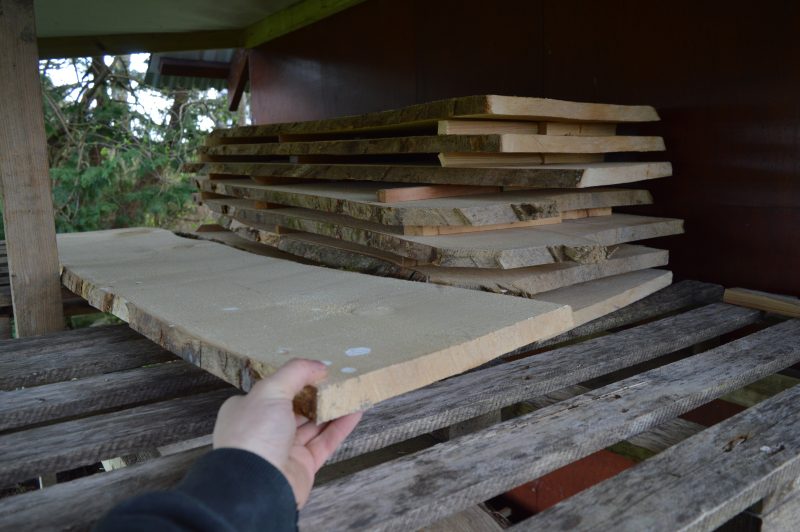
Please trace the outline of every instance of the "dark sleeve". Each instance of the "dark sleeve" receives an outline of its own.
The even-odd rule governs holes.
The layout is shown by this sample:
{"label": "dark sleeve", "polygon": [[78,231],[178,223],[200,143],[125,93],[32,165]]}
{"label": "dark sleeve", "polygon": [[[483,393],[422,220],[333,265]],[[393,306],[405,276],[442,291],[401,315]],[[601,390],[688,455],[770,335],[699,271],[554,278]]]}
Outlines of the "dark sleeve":
{"label": "dark sleeve", "polygon": [[280,471],[258,455],[240,449],[217,449],[200,458],[193,466],[182,481],[171,491],[148,493],[124,502],[113,508],[93,529],[98,532],[159,530],[168,531],[245,531],[266,530],[280,532],[297,530],[297,507],[291,487]]}

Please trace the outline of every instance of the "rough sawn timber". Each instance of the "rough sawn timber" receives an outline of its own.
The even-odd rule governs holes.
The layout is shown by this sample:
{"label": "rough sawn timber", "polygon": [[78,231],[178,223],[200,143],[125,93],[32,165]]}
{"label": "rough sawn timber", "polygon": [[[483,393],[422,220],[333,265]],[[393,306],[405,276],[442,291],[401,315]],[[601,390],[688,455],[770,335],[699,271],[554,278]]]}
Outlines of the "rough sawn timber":
{"label": "rough sawn timber", "polygon": [[405,154],[472,153],[591,154],[621,152],[641,152],[664,151],[665,147],[662,137],[634,136],[607,136],[597,137],[519,134],[502,134],[498,135],[446,135],[393,137],[370,139],[332,140],[297,142],[271,142],[244,144],[222,144],[214,146],[201,146],[198,151],[202,155],[216,157],[307,155],[344,155]]}
{"label": "rough sawn timber", "polygon": [[331,270],[252,254],[211,242],[180,238],[165,230],[135,228],[131,229],[60,235],[59,244],[63,283],[95,306],[125,320],[134,329],[187,360],[243,389],[249,389],[254,380],[270,373],[291,358],[302,357],[326,361],[331,365],[327,379],[298,398],[298,409],[324,422],[471,368],[525,344],[559,334],[572,326],[571,310],[566,306],[498,295]]}
{"label": "rough sawn timber", "polygon": [[410,258],[421,263],[447,267],[497,268],[504,269],[526,267],[565,261],[589,263],[605,260],[610,256],[609,246],[640,240],[683,233],[683,220],[619,214],[600,217],[590,217],[541,226],[449,235],[425,236],[404,235],[401,228],[376,224],[344,216],[297,208],[275,209],[255,209],[249,200],[215,199],[204,202],[213,212],[227,216],[252,227],[271,231],[277,226],[339,239]]}
{"label": "rough sawn timber", "polygon": [[194,170],[210,175],[221,177],[229,176],[250,177],[256,180],[286,179],[370,181],[420,184],[444,184],[490,186],[516,186],[534,188],[579,188],[614,185],[670,176],[673,168],[669,162],[612,162],[581,164],[557,164],[528,166],[521,168],[450,168],[431,165],[332,164],[302,164],[257,162],[230,162],[222,163],[208,162]]}
{"label": "rough sawn timber", "polygon": [[479,118],[548,121],[604,122],[610,123],[659,121],[659,116],[652,106],[631,106],[576,102],[539,98],[490,95],[477,95],[449,99],[414,105],[399,109],[321,120],[239,127],[230,129],[215,130],[209,137],[209,142],[223,142],[227,140],[246,137],[276,137],[280,135],[363,132],[397,129],[399,125],[411,128],[435,125],[440,120],[451,118]]}
{"label": "rough sawn timber", "polygon": [[228,196],[344,215],[384,225],[438,226],[477,226],[503,224],[554,217],[566,211],[648,204],[652,203],[652,196],[647,190],[615,188],[594,188],[586,190],[538,190],[499,192],[459,197],[448,197],[390,203],[375,200],[376,193],[386,188],[386,183],[364,182],[317,183],[289,185],[258,185],[251,180],[225,179],[219,180],[197,179],[197,186],[203,191]]}

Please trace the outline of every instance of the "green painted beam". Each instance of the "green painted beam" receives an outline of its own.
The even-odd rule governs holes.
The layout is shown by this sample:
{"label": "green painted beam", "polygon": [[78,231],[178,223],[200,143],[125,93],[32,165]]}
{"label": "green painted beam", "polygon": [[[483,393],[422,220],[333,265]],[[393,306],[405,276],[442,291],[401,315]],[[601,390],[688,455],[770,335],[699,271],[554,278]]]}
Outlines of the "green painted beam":
{"label": "green painted beam", "polygon": [[251,25],[241,29],[177,33],[148,33],[38,38],[39,59],[125,54],[140,52],[159,52],[235,48],[243,47],[252,48],[311,24],[360,3],[366,0],[304,0],[270,15]]}
{"label": "green painted beam", "polygon": [[252,48],[281,36],[292,32],[358,4],[366,0],[305,0],[266,17],[260,21],[244,29],[244,47]]}

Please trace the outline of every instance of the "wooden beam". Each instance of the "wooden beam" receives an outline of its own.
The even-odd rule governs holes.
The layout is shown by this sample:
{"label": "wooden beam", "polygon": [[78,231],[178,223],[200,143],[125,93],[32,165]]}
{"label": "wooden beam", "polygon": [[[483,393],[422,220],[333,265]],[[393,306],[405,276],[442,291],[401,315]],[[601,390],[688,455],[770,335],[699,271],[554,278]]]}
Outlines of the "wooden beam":
{"label": "wooden beam", "polygon": [[15,321],[18,336],[31,336],[62,329],[64,325],[58,260],[43,114],[43,106],[38,68],[38,58],[35,34],[33,0],[0,0],[0,96],[3,100],[3,120],[0,126],[0,186],[3,196],[3,214]]}
{"label": "wooden beam", "polygon": [[242,45],[242,29],[229,30],[201,31],[185,33],[158,33],[52,37],[38,39],[40,59],[94,56],[107,54],[114,55],[142,52],[162,52],[207,49],[215,49],[234,48]]}
{"label": "wooden beam", "polygon": [[390,203],[428,199],[492,193],[503,191],[500,187],[493,187],[466,185],[422,185],[424,186],[388,188],[383,188],[376,191],[376,198],[378,202],[385,203]]}
{"label": "wooden beam", "polygon": [[228,77],[228,103],[229,111],[236,111],[239,105],[247,83],[249,80],[249,50],[245,49],[238,49],[235,54],[231,62]]}
{"label": "wooden beam", "polygon": [[732,288],[726,290],[724,294],[724,301],[728,303],[766,311],[795,318],[800,318],[800,299],[794,297],[740,288]]}
{"label": "wooden beam", "polygon": [[275,13],[269,15],[244,29],[244,47],[252,48],[313,23],[360,3],[365,0],[303,0]]}

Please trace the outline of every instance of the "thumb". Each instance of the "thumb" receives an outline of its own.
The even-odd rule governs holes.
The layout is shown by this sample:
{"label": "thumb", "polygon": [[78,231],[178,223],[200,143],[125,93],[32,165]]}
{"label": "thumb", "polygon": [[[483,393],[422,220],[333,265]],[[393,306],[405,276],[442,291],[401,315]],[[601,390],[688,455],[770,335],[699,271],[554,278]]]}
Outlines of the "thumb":
{"label": "thumb", "polygon": [[252,389],[250,394],[262,399],[276,399],[291,400],[307,386],[316,384],[325,378],[327,374],[327,367],[319,361],[304,359],[293,359],[281,367],[272,375],[258,382]]}

